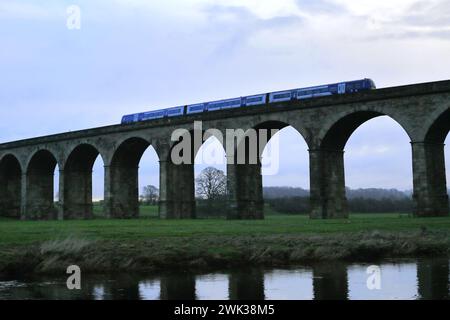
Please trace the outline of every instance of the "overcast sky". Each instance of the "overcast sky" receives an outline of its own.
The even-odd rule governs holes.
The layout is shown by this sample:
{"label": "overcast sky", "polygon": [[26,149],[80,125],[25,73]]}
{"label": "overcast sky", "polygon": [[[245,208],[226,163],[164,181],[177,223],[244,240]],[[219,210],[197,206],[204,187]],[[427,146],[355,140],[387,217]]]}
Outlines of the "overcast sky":
{"label": "overcast sky", "polygon": [[[0,142],[118,123],[123,114],[204,101],[347,80],[370,77],[381,87],[450,79],[450,2],[445,0],[316,0],[312,1],[300,0],[184,0],[150,1],[139,0],[53,1],[0,0]],[[401,128],[390,118],[379,118],[368,122],[359,128],[351,138],[346,148],[346,182],[349,187],[392,187],[402,189],[412,189],[411,158],[409,140]],[[308,159],[305,141],[294,130],[287,127],[281,134],[280,174],[264,177],[264,185],[309,186]],[[156,156],[150,149],[141,162],[141,184],[158,184],[158,166]],[[81,10],[81,30],[68,30],[66,8],[76,4]],[[96,198],[102,194],[102,162],[98,161],[94,169],[94,191]],[[450,148],[446,147],[446,163],[449,168]]]}

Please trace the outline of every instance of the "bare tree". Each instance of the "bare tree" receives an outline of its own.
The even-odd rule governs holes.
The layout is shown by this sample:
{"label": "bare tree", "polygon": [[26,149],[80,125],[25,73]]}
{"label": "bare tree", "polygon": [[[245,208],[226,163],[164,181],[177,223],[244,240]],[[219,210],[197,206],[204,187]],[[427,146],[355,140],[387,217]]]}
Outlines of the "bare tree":
{"label": "bare tree", "polygon": [[148,185],[143,187],[143,193],[141,196],[141,200],[146,203],[149,204],[155,204],[158,199],[159,193],[159,189],[152,185]]}
{"label": "bare tree", "polygon": [[226,177],[223,171],[212,167],[207,167],[201,172],[199,176],[196,180],[197,188],[197,192],[198,196],[208,200],[213,200],[218,199],[222,197],[226,194]]}

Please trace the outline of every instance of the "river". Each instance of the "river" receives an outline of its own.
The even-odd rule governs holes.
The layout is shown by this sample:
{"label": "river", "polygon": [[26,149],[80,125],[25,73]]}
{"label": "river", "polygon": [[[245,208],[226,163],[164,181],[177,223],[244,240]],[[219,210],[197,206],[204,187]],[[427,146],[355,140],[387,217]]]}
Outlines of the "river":
{"label": "river", "polygon": [[170,273],[150,275],[135,274],[87,275],[81,274],[81,290],[68,290],[66,284],[66,275],[44,276],[16,279],[0,278],[0,299],[84,299],[91,300],[114,299],[154,300],[163,299],[195,299],[199,300],[228,299],[304,300],[319,299],[348,299],[352,300],[373,299],[449,299],[449,258],[438,258],[436,259],[402,260],[388,260],[378,263],[355,263],[331,262],[286,268],[268,269],[253,268],[236,270],[228,270],[206,274],[182,273]]}

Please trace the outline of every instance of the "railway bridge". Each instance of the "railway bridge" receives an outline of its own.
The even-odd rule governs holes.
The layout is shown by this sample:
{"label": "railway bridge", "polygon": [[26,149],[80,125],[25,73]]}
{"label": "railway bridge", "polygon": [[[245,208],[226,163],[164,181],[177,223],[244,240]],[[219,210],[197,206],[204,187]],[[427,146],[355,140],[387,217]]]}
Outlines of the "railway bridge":
{"label": "railway bridge", "polygon": [[[410,138],[412,155],[414,212],[416,216],[444,216],[450,214],[446,183],[444,152],[444,142],[450,128],[450,80],[429,83],[387,88],[351,94],[324,97],[301,101],[291,101],[255,107],[231,109],[123,125],[115,125],[47,136],[0,144],[0,215],[25,219],[63,219],[92,217],[92,170],[95,159],[100,155],[105,165],[104,198],[105,213],[110,218],[130,218],[138,216],[138,166],[140,158],[149,145],[153,146],[160,160],[160,195],[159,212],[161,218],[195,218],[194,162],[177,164],[171,158],[171,151],[176,143],[171,138],[173,131],[182,128],[194,136],[195,132],[194,121],[202,121],[202,130],[215,129],[225,134],[226,129],[279,129],[291,125],[303,136],[309,148],[310,162],[310,174],[311,218],[344,218],[348,216],[344,175],[344,148],[349,137],[361,124],[375,117],[385,115],[390,117],[400,124]],[[227,163],[228,217],[238,219],[263,219],[261,162],[255,163]],[[59,168],[59,207],[55,210],[53,195],[53,181],[56,164]],[[193,158],[198,149],[191,154]]]}

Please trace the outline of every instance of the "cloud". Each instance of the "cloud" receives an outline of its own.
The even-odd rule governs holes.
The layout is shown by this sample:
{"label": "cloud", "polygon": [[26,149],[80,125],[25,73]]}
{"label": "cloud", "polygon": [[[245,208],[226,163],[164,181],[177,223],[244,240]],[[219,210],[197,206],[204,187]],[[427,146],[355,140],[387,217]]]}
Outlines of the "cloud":
{"label": "cloud", "polygon": [[[216,0],[167,1],[125,0],[76,1],[82,11],[81,31],[69,31],[66,27],[66,7],[73,1],[33,1],[3,0],[0,5],[0,36],[2,43],[0,54],[0,119],[9,119],[0,121],[0,139],[4,141],[118,123],[122,114],[204,101],[366,77],[372,77],[379,87],[447,79],[450,68],[449,15],[449,1],[399,0],[323,0],[319,1],[297,0]],[[365,125],[350,139],[345,156],[348,179],[354,187],[369,185],[368,170],[385,177],[390,186],[403,186],[405,181],[411,183],[410,148],[407,137],[394,123],[377,118],[378,126]],[[265,183],[287,185],[308,176],[308,154],[303,140],[293,131],[281,138],[280,174],[276,177],[265,177]],[[447,145],[445,159],[449,160]],[[147,177],[156,175],[147,171]]]}
{"label": "cloud", "polygon": [[436,28],[450,28],[450,4],[447,0],[422,1],[417,2],[412,5],[408,11],[407,15],[404,15],[402,19],[403,22],[408,25],[417,27]]}
{"label": "cloud", "polygon": [[429,1],[417,0],[381,1],[370,1],[332,0],[345,6],[351,14],[355,21],[360,20],[365,22],[364,32],[373,31],[366,39],[370,41],[388,39],[428,38],[432,37],[446,40],[450,39],[448,36],[450,29],[450,3],[445,0],[433,0]]}

